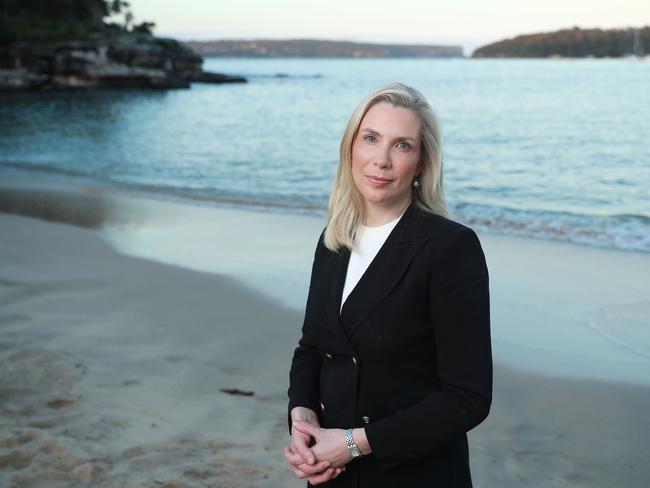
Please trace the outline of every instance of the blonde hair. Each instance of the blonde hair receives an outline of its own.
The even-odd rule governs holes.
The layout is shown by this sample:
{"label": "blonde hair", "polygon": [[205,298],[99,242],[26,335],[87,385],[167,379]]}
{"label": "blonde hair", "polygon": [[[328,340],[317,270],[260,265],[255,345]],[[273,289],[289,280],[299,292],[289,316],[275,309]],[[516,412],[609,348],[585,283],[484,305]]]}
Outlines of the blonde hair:
{"label": "blonde hair", "polygon": [[328,206],[328,220],[324,236],[324,244],[329,249],[336,252],[343,246],[353,250],[358,229],[363,222],[363,198],[353,181],[352,172],[352,146],[357,134],[362,120],[368,110],[374,105],[380,102],[387,102],[393,105],[411,110],[418,116],[421,122],[421,164],[422,170],[419,176],[419,188],[412,193],[416,205],[424,211],[448,217],[450,214],[446,204],[443,192],[442,141],[438,120],[426,99],[418,90],[400,83],[392,83],[381,87],[368,95],[352,113],[342,138],[340,146],[340,160]]}

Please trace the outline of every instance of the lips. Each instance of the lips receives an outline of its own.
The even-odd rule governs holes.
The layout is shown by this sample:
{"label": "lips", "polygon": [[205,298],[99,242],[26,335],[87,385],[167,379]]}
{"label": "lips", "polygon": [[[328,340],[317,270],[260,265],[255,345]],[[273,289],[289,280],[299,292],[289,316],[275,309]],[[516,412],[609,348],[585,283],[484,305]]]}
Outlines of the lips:
{"label": "lips", "polygon": [[391,183],[392,180],[390,179],[383,178],[370,175],[366,175],[370,184],[377,188],[381,188],[386,186]]}
{"label": "lips", "polygon": [[367,175],[368,178],[374,181],[383,183],[392,181],[393,180],[385,178],[369,175]]}

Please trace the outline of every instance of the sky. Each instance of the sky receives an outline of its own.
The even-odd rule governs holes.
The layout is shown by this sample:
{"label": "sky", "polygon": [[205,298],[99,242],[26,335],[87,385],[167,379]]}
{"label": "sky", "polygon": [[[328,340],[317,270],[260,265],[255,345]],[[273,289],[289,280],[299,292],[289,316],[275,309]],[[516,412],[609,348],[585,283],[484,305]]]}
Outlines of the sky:
{"label": "sky", "polygon": [[155,35],[186,40],[226,39],[288,39],[303,38],[395,43],[462,45],[467,55],[482,45],[521,34],[551,31],[572,27],[591,28],[637,27],[650,24],[650,0],[620,0],[616,2],[601,0],[415,0],[240,0],[227,2],[222,0],[129,0],[136,22],[151,21],[156,22]]}

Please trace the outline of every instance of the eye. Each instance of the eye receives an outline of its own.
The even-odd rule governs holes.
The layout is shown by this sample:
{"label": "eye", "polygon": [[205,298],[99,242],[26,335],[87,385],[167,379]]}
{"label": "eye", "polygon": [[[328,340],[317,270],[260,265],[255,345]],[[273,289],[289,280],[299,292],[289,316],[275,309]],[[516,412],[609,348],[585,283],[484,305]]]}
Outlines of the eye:
{"label": "eye", "polygon": [[[374,142],[375,137],[374,135],[367,135],[363,137],[363,139],[369,142]],[[371,141],[369,139],[369,138],[373,138],[373,140]]]}
{"label": "eye", "polygon": [[405,146],[402,148],[406,149],[410,149],[411,147],[408,143],[402,142],[398,143],[398,146],[401,145]]}

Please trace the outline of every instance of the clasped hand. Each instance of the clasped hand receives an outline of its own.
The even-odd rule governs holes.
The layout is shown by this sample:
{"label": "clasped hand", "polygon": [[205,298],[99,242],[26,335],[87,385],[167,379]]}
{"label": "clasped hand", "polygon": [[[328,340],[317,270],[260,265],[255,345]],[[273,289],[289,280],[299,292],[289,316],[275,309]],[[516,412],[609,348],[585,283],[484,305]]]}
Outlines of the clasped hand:
{"label": "clasped hand", "polygon": [[312,485],[323,483],[338,476],[345,468],[345,464],[352,459],[347,450],[345,439],[345,433],[343,429],[325,429],[305,421],[293,421],[291,446],[285,448],[284,454],[294,474],[301,479],[307,478]]}

